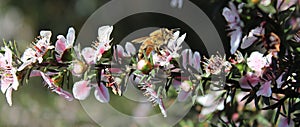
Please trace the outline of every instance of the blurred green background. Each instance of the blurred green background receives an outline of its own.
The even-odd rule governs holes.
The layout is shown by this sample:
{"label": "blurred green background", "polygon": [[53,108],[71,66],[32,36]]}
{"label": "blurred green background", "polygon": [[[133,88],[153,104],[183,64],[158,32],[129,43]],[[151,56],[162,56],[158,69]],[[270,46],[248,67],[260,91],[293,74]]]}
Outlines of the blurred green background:
{"label": "blurred green background", "polygon": [[[61,34],[65,35],[69,27],[72,26],[78,31],[90,15],[97,9],[109,0],[0,0],[0,38],[7,40],[16,40],[21,51],[28,47],[29,45],[39,33],[40,30],[50,30],[53,32],[52,41],[54,41],[57,35]],[[42,80],[39,78],[30,79],[29,85],[21,86],[18,91],[13,91],[13,106],[9,107],[5,100],[5,96],[0,95],[0,127],[20,127],[24,126],[39,127],[64,127],[68,126],[81,127],[91,127],[98,126],[84,111],[78,101],[69,102],[55,94],[50,92],[43,84]],[[226,25],[221,15],[221,11],[227,2],[222,0],[203,1],[197,0],[191,1],[201,8],[205,12],[215,25],[219,33],[219,35],[224,41],[225,50],[228,51],[228,39],[226,39],[225,26]],[[184,120],[189,119],[197,123],[197,110],[198,106],[194,106]],[[185,121],[176,126],[187,126],[191,123]]]}

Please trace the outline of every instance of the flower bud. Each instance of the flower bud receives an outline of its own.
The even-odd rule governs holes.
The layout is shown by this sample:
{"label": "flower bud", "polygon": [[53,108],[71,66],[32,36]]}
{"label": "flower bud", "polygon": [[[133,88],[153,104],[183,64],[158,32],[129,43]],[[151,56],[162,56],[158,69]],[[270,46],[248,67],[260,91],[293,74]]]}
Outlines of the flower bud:
{"label": "flower bud", "polygon": [[152,69],[153,68],[150,62],[146,60],[143,59],[141,60],[137,63],[137,69],[144,73],[145,74],[149,73]]}

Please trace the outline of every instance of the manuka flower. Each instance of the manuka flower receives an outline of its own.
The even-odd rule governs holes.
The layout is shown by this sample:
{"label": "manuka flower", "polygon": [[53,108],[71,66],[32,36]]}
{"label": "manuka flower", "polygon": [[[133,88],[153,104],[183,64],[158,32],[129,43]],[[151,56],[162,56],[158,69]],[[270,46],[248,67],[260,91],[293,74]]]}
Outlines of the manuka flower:
{"label": "manuka flower", "polygon": [[136,50],[133,44],[129,42],[128,41],[125,45],[125,51],[124,48],[120,45],[116,45],[114,48],[114,52],[113,57],[116,62],[120,64],[123,64],[124,60],[125,60],[135,55],[136,54]]}
{"label": "manuka flower", "polygon": [[[233,2],[229,2],[229,8],[225,7],[223,10],[222,14],[225,18],[225,19],[228,23],[229,30],[232,31],[228,34],[230,37],[230,41],[231,51],[230,49],[231,54],[234,54],[238,47],[240,43],[242,36],[242,30],[241,25],[242,27],[242,22],[239,16],[239,13],[236,7]],[[243,5],[241,4],[240,3],[239,8]]]}
{"label": "manuka flower", "polygon": [[37,62],[42,63],[43,59],[43,57],[49,49],[51,49],[55,47],[51,45],[50,40],[52,34],[51,31],[41,31],[36,43],[33,43],[34,46],[31,48],[26,49],[21,58],[21,60],[23,63],[18,69],[18,71],[21,71],[28,66],[32,64]]}
{"label": "manuka flower", "polygon": [[74,42],[75,38],[75,31],[73,27],[70,27],[66,36],[66,39],[63,35],[59,35],[58,34],[57,39],[55,46],[55,50],[58,54],[57,53],[56,58],[58,62],[62,62],[62,59],[61,61],[64,52],[69,49],[73,47]]}
{"label": "manuka flower", "polygon": [[98,32],[98,41],[94,42],[93,48],[95,48],[96,52],[95,50],[95,55],[94,62],[97,63],[101,58],[104,52],[109,50],[111,48],[110,41],[111,43],[112,39],[110,39],[110,36],[113,30],[113,26],[101,26],[103,27],[99,27]]}
{"label": "manuka flower", "polygon": [[260,83],[261,85],[259,89],[256,93],[257,96],[261,96],[270,97],[272,93],[271,86],[271,81],[267,81],[263,80],[258,76],[257,75],[250,72],[249,72],[241,78],[239,82],[240,83],[240,87],[244,89],[251,89],[258,85]]}
{"label": "manuka flower", "polygon": [[271,54],[266,55],[268,56],[263,56],[263,54],[262,54],[257,51],[253,52],[252,52],[249,58],[247,58],[247,63],[248,67],[254,71],[255,71],[255,72],[259,77],[263,72],[263,68],[267,67],[271,64],[271,60],[272,56]]}
{"label": "manuka flower", "polygon": [[73,87],[73,94],[76,99],[81,100],[85,100],[89,95],[92,88],[95,88],[94,95],[97,100],[103,103],[105,103],[109,102],[110,98],[108,90],[101,82],[99,86],[97,84],[93,83],[92,84],[90,80],[83,80],[76,82]]}
{"label": "manuka flower", "polygon": [[19,85],[19,83],[16,74],[16,68],[14,68],[12,64],[13,64],[12,57],[12,51],[7,47],[4,48],[5,53],[4,54],[0,54],[0,75],[1,77],[0,82],[1,90],[4,95],[5,92],[6,96],[6,99],[9,105],[12,106],[12,100],[11,98],[12,94],[12,90],[17,90]]}
{"label": "manuka flower", "polygon": [[227,60],[226,62],[226,58],[225,55],[222,59],[222,56],[219,54],[215,55],[212,55],[209,59],[205,58],[206,61],[204,63],[204,69],[208,74],[212,74],[216,75],[221,73],[222,71],[226,72],[230,71],[231,67],[232,67],[230,63]]}
{"label": "manuka flower", "polygon": [[186,49],[184,50],[183,50],[181,54],[182,56],[182,65],[184,69],[187,69],[187,65],[189,65],[195,69],[195,70],[199,71],[200,69],[200,63],[201,57],[199,52],[197,51],[193,53],[195,54],[193,54],[191,49]]}
{"label": "manuka flower", "polygon": [[241,88],[246,89],[251,89],[251,85],[253,87],[257,85],[260,81],[260,78],[256,75],[250,72],[247,73],[247,74],[242,77],[239,81],[240,85]]}

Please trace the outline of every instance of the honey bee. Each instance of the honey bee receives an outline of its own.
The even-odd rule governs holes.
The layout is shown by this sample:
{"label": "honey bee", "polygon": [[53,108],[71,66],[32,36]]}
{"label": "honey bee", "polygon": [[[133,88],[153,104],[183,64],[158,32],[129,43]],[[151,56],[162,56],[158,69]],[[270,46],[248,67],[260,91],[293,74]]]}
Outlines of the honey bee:
{"label": "honey bee", "polygon": [[161,28],[157,30],[156,30],[149,34],[149,36],[138,38],[131,41],[131,42],[136,43],[142,43],[140,47],[138,52],[138,56],[139,60],[143,58],[145,58],[144,54],[147,56],[153,51],[159,52],[159,49],[162,45],[167,44],[168,41],[173,37],[173,33],[175,30],[176,29],[172,29],[170,30],[166,28]]}

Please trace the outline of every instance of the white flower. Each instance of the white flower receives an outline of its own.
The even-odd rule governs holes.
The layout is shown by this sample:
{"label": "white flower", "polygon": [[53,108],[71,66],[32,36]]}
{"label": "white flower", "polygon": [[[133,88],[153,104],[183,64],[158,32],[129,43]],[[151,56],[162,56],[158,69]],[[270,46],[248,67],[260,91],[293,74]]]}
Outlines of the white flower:
{"label": "white flower", "polygon": [[[201,111],[201,115],[207,115],[217,110],[221,111],[222,110],[225,108],[224,105],[224,103],[225,99],[219,96],[225,92],[223,91],[211,91],[210,94],[205,94],[207,95],[197,97],[196,101],[203,106],[203,109]],[[231,98],[229,96],[226,100],[226,103],[230,102]]]}
{"label": "white flower", "polygon": [[110,41],[111,43],[112,39],[110,39],[110,36],[112,32],[113,28],[113,26],[103,26],[98,29],[98,41],[100,42],[95,42],[94,47],[96,49],[95,56],[96,56],[94,60],[95,63],[100,60],[104,52],[110,49],[111,48]]}
{"label": "white flower", "polygon": [[40,34],[40,36],[37,41],[32,48],[30,48],[26,49],[21,58],[21,61],[24,63],[16,70],[21,71],[28,66],[32,64],[37,62],[42,63],[43,59],[43,57],[48,50],[53,48],[55,47],[51,45],[50,40],[52,34],[51,31],[41,31]]}
{"label": "white flower", "polygon": [[182,49],[182,46],[181,46],[183,42],[186,37],[186,33],[185,33],[181,36],[179,37],[180,32],[178,31],[176,31],[173,35],[173,36],[169,41],[167,47],[167,49],[169,53],[172,58],[176,58],[180,56],[178,53],[178,51]]}

